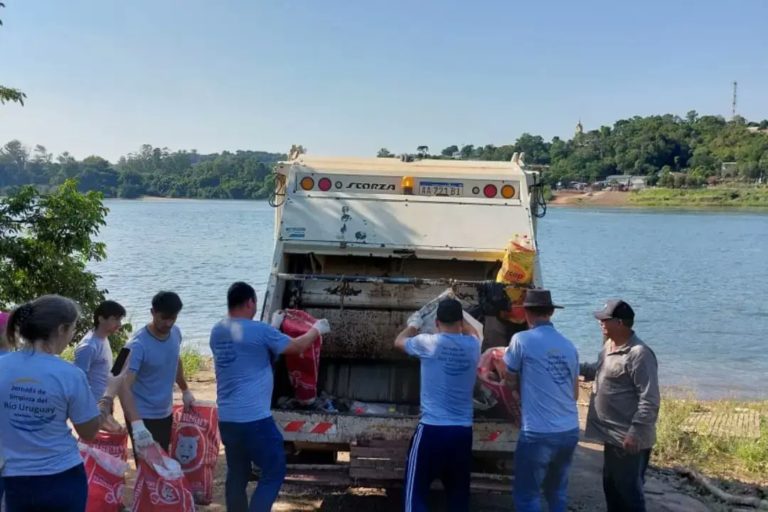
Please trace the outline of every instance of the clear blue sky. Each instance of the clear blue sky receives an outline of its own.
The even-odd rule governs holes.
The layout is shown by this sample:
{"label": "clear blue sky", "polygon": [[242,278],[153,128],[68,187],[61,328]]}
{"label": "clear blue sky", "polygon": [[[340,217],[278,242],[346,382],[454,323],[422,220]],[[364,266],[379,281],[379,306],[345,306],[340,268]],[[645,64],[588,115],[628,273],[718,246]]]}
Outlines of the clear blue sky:
{"label": "clear blue sky", "polygon": [[730,115],[731,81],[739,80],[739,113],[753,120],[768,118],[768,3],[764,0],[541,2],[426,0],[269,1],[245,0],[4,0],[7,8],[0,10],[0,83],[26,91],[28,105],[0,107],[0,145],[15,137],[29,145],[42,144],[55,153],[68,150],[79,158],[96,153],[112,160],[145,144],[210,152],[238,149],[287,150],[293,142],[302,144],[314,154],[373,155],[382,145],[398,153],[426,143],[434,151],[451,144],[508,144],[523,132],[570,137],[580,117],[587,130],[629,116],[672,112],[682,115],[693,108],[701,113]]}

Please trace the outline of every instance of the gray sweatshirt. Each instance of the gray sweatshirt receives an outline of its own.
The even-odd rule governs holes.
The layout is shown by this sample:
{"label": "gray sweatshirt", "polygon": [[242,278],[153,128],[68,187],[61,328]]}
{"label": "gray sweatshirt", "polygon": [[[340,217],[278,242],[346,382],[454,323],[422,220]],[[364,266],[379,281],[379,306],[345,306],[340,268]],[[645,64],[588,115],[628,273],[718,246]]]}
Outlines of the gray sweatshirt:
{"label": "gray sweatshirt", "polygon": [[636,439],[641,450],[652,448],[656,438],[656,425],[660,404],[657,361],[654,352],[633,333],[627,344],[614,349],[612,340],[606,341],[600,354],[597,363],[581,365],[580,373],[588,380],[594,380],[587,421],[586,437],[608,444],[622,446],[625,436],[629,433]]}

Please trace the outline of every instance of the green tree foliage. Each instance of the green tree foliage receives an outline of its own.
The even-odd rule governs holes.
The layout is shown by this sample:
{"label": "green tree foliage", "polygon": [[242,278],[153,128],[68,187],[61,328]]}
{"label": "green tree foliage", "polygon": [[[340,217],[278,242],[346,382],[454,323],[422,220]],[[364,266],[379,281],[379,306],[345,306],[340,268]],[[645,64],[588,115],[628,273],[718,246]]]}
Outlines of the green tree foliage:
{"label": "green tree foliage", "polygon": [[[702,116],[691,110],[684,118],[672,115],[652,116],[619,120],[611,127],[607,126],[577,134],[569,141],[555,137],[549,143],[540,136],[523,133],[514,144],[498,146],[488,144],[484,146],[465,145],[458,150],[462,159],[489,160],[509,160],[515,152],[524,152],[526,164],[549,165],[544,177],[551,184],[570,181],[593,182],[615,174],[645,175],[649,182],[665,186],[696,186],[721,173],[722,163],[734,162],[733,177],[748,181],[768,177],[768,130],[768,121],[749,123],[741,117],[728,122],[720,116]],[[442,153],[443,157],[452,157],[455,146],[448,146]]]}
{"label": "green tree foliage", "polygon": [[390,158],[395,156],[394,154],[390,152],[387,148],[382,147],[378,152],[377,155],[378,158]]}
{"label": "green tree foliage", "polygon": [[[19,90],[14,88],[7,87],[0,85],[0,104],[4,104],[8,102],[13,102],[21,104],[23,106],[26,98],[26,94]],[[6,7],[4,3],[0,1],[0,8]],[[0,20],[0,26],[2,26],[2,20]]]}
{"label": "green tree foliage", "polygon": [[106,256],[104,244],[93,240],[105,222],[106,211],[99,192],[78,193],[75,181],[69,180],[52,193],[42,194],[34,186],[25,186],[0,200],[0,273],[4,276],[0,283],[0,306],[3,310],[45,294],[55,293],[70,297],[81,305],[84,315],[84,322],[80,329],[81,335],[90,325],[90,319],[95,308],[107,292],[98,288],[96,275],[86,270],[88,262],[101,260]]}
{"label": "green tree foliage", "polygon": [[135,198],[143,195],[192,198],[253,199],[268,197],[270,189],[266,179],[271,172],[274,163],[285,158],[285,155],[255,151],[224,152],[219,154],[201,155],[194,150],[172,152],[165,148],[156,148],[150,145],[143,145],[139,151],[123,157],[114,165],[104,158],[93,155],[79,161],[66,152],[54,158],[43,146],[37,145],[32,152],[18,140],[12,140],[0,149],[0,188],[32,184],[43,190],[54,188],[70,179],[76,179],[79,192],[98,191],[107,197]]}

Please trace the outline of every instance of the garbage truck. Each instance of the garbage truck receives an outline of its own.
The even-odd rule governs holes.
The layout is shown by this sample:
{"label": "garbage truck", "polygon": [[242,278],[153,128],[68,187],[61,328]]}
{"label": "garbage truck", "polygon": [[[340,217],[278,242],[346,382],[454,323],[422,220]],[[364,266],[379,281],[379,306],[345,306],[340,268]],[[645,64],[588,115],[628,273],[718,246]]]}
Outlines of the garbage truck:
{"label": "garbage truck", "polygon": [[[293,401],[289,374],[283,359],[276,363],[272,414],[296,463],[288,469],[318,470],[324,476],[341,473],[353,481],[385,485],[402,480],[408,444],[419,419],[420,362],[395,349],[393,341],[406,324],[408,316],[448,289],[467,306],[478,305],[478,286],[496,279],[509,241],[513,236],[526,236],[535,245],[536,221],[546,210],[539,173],[525,169],[522,153],[505,162],[396,158],[320,158],[298,153],[274,167],[275,191],[270,201],[275,210],[275,250],[260,317],[267,323],[276,310],[296,309],[329,321],[333,332],[323,337],[317,379],[318,399],[311,407]],[[473,425],[474,478],[493,482],[509,474],[518,431],[507,418],[477,414]],[[509,344],[508,331],[500,331],[481,318],[485,328],[484,348]],[[541,284],[537,258],[532,287]]]}

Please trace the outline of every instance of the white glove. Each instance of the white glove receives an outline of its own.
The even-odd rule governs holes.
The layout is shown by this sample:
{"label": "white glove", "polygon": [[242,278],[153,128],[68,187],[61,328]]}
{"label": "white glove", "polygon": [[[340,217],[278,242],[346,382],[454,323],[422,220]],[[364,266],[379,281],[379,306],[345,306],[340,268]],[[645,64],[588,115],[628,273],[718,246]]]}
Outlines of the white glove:
{"label": "white glove", "polygon": [[182,392],[182,399],[183,405],[185,410],[190,410],[195,404],[195,398],[191,390],[187,389]]}
{"label": "white glove", "polygon": [[320,319],[313,324],[313,328],[316,329],[321,336],[326,334],[331,331],[330,325],[326,319]]}
{"label": "white glove", "polygon": [[[106,389],[103,396],[109,399],[113,399],[118,393],[122,384],[124,377],[124,372],[117,376],[113,376],[109,371]],[[125,366],[127,367],[127,363]]]}
{"label": "white glove", "polygon": [[419,311],[417,311],[410,316],[407,321],[407,326],[417,329],[415,330],[420,330],[423,324],[423,319]]}
{"label": "white glove", "polygon": [[271,326],[279,330],[282,324],[285,317],[285,313],[282,311],[277,311],[273,313],[271,320]]}
{"label": "white glove", "polygon": [[146,428],[142,420],[136,420],[131,423],[134,444],[136,448],[146,448],[154,444],[154,440],[150,432]]}

